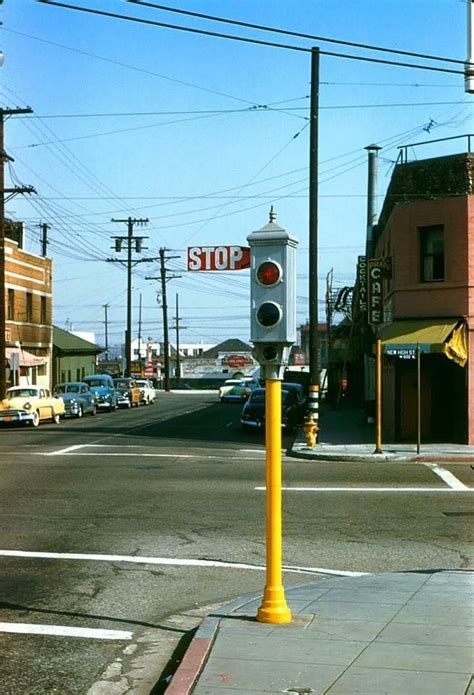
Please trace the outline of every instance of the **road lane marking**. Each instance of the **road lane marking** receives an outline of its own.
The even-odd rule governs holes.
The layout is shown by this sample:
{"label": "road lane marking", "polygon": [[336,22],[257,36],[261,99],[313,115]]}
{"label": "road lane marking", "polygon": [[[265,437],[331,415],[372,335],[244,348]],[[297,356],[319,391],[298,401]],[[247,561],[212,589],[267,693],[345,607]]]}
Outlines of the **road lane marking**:
{"label": "road lane marking", "polygon": [[[44,559],[73,560],[119,562],[137,564],[146,564],[176,566],[209,567],[265,571],[265,565],[223,561],[186,558],[173,558],[145,557],[125,555],[92,554],[82,553],[61,553],[34,551],[6,550],[0,550],[0,556],[25,558]],[[283,570],[287,572],[302,574],[326,574],[338,576],[364,576],[369,573],[300,566],[284,565]]]}
{"label": "road lane marking", "polygon": [[450,472],[445,469],[439,465],[435,463],[425,463],[424,465],[430,469],[444,481],[451,489],[459,491],[464,490],[470,489],[465,485],[455,476]]}
{"label": "road lane marking", "polygon": [[[378,493],[395,492],[441,492],[445,493],[462,492],[473,492],[473,489],[464,486],[461,488],[443,488],[439,487],[435,488],[427,487],[282,487],[282,491],[289,492],[374,492]],[[253,490],[266,491],[266,486],[258,486]]]}
{"label": "road lane marking", "polygon": [[27,634],[46,635],[73,637],[78,637],[90,639],[111,640],[131,640],[134,632],[128,631],[86,628],[52,625],[46,625],[22,623],[10,623],[0,622],[0,632]]}

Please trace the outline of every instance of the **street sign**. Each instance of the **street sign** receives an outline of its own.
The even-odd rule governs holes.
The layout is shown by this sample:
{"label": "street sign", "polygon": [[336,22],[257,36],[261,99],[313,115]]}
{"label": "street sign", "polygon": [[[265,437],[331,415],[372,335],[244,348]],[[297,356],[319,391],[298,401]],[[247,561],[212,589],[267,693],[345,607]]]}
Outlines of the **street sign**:
{"label": "street sign", "polygon": [[365,256],[358,256],[357,274],[359,293],[359,308],[362,313],[367,313],[367,260]]}
{"label": "street sign", "polygon": [[381,258],[369,259],[368,264],[368,323],[372,325],[377,325],[384,322],[383,299],[383,279],[387,279],[391,277],[392,269],[392,257],[379,257]]}
{"label": "street sign", "polygon": [[187,271],[230,271],[246,269],[250,267],[250,248],[238,246],[195,246],[193,247],[188,247],[187,266]]}

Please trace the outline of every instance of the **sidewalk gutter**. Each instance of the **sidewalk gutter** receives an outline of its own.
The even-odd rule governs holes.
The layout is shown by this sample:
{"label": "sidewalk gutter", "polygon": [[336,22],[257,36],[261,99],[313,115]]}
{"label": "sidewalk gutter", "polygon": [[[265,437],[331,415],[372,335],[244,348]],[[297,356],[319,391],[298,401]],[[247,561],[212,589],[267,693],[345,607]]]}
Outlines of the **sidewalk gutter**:
{"label": "sidewalk gutter", "polygon": [[217,635],[219,624],[222,618],[226,615],[237,610],[248,602],[259,598],[262,594],[254,594],[238,598],[205,617],[196,632],[181,662],[175,672],[169,685],[166,690],[166,695],[189,695],[197,681],[206,663]]}

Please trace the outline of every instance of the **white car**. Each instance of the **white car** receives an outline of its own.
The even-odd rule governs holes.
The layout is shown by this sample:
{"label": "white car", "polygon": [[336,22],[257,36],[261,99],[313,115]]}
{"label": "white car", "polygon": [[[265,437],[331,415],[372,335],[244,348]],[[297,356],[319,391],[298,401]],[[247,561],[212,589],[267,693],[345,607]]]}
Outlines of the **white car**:
{"label": "white car", "polygon": [[7,390],[6,397],[0,404],[0,423],[11,424],[18,423],[31,425],[36,428],[42,420],[52,420],[56,423],[59,423],[60,417],[65,414],[65,406],[62,399],[51,396],[50,390],[40,386],[33,385],[24,387],[20,386],[12,387]]}
{"label": "white car", "polygon": [[156,397],[156,393],[154,388],[150,381],[143,379],[136,379],[135,382],[137,387],[140,388],[141,394],[141,403],[148,405],[154,403]]}

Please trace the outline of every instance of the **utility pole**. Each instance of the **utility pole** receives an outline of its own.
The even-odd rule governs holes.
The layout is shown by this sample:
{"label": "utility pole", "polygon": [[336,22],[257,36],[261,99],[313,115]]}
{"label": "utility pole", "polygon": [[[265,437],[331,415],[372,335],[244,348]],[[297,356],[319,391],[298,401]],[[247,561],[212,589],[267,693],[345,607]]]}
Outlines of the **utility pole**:
{"label": "utility pole", "polygon": [[175,302],[176,306],[175,313],[175,326],[173,327],[176,331],[176,379],[179,384],[181,376],[180,353],[180,331],[186,327],[181,327],[179,322],[182,320],[179,316],[179,296],[177,292]]}
{"label": "utility pole", "polygon": [[[5,202],[16,194],[35,193],[34,187],[17,187],[9,189],[5,189],[5,179],[4,166],[6,161],[14,161],[6,152],[4,144],[4,122],[9,116],[31,113],[33,109],[29,108],[4,109],[0,108],[0,224],[0,399],[4,399],[6,392],[6,305],[5,266]],[[8,199],[5,198],[5,194],[9,194]]]}
{"label": "utility pole", "polygon": [[108,349],[108,309],[110,305],[111,304],[105,303],[107,304],[102,305],[104,309],[105,313],[105,318],[104,322],[105,326],[105,352],[106,360],[110,359],[109,358]]}
{"label": "utility pole", "polygon": [[311,50],[311,85],[310,108],[310,142],[309,175],[309,371],[310,381],[309,404],[309,416],[313,417],[316,423],[316,441],[318,441],[319,425],[320,377],[319,373],[318,298],[318,149],[319,103],[319,48],[314,46]]}
{"label": "utility pole", "polygon": [[163,334],[164,356],[164,391],[170,391],[169,345],[168,314],[166,284],[169,279],[182,277],[178,275],[166,276],[169,271],[166,267],[166,262],[180,256],[165,256],[167,249],[161,247],[159,251],[160,269],[160,277],[146,277],[145,279],[161,281],[161,299],[163,315]]}
{"label": "utility pole", "polygon": [[470,93],[474,93],[474,0],[467,0],[467,58],[465,64],[465,92]]}
{"label": "utility pole", "polygon": [[140,376],[142,371],[141,348],[141,339],[142,317],[142,293],[140,293],[139,298],[139,307],[138,330],[138,359],[140,370]]}
{"label": "utility pole", "polygon": [[50,225],[46,223],[41,223],[38,225],[42,231],[41,244],[42,252],[41,250],[41,255],[44,257],[48,256],[47,255],[48,235],[48,230],[50,229]]}
{"label": "utility pole", "polygon": [[140,253],[143,248],[142,240],[149,237],[134,237],[133,233],[134,225],[143,226],[149,223],[148,218],[137,219],[130,217],[126,219],[116,219],[112,218],[111,222],[126,223],[128,232],[126,237],[120,236],[112,237],[115,241],[115,251],[120,253],[122,249],[122,244],[126,242],[127,258],[126,262],[116,259],[107,259],[108,261],[121,263],[126,265],[127,271],[127,305],[126,324],[125,347],[125,355],[126,359],[125,376],[131,377],[131,350],[132,318],[132,268],[136,263],[145,261],[151,259],[132,260],[132,247],[133,241],[135,246],[135,252]]}

